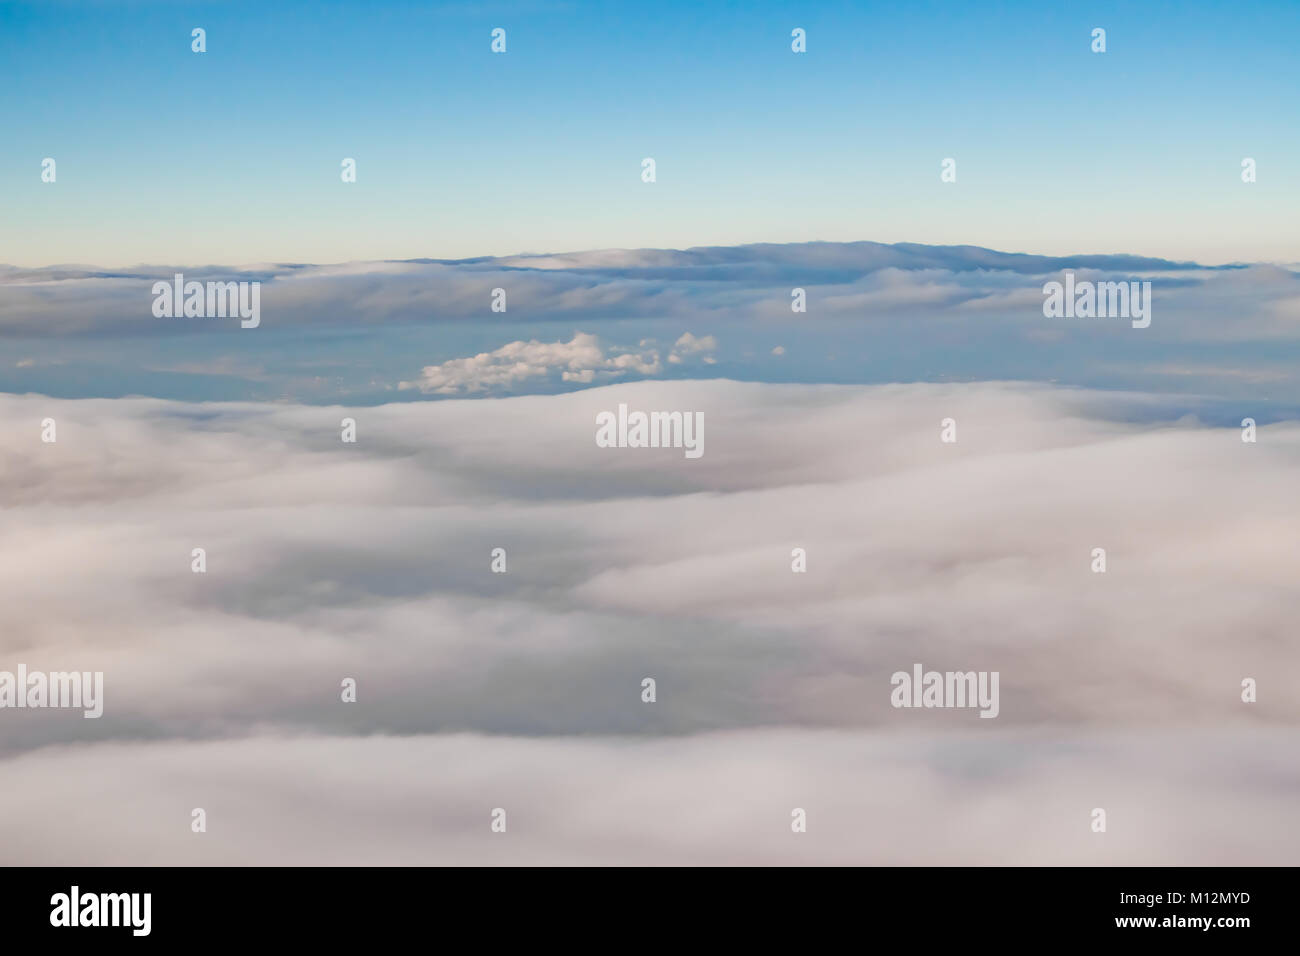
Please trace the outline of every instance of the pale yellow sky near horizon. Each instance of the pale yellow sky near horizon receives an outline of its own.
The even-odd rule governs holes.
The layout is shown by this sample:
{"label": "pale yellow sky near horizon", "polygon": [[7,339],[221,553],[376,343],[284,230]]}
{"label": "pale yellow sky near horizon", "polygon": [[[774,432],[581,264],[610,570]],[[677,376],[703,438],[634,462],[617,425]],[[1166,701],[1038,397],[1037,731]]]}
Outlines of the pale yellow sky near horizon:
{"label": "pale yellow sky near horizon", "polygon": [[28,269],[73,263],[109,268],[139,265],[239,265],[274,262],[332,263],[389,259],[498,257],[525,253],[554,254],[603,249],[681,248],[771,243],[870,241],[979,246],[1003,252],[1056,256],[1129,254],[1214,265],[1238,262],[1300,263],[1300,235],[1283,194],[1238,183],[1244,194],[1226,188],[1161,214],[1117,199],[1093,202],[1083,196],[1033,197],[1006,204],[995,191],[973,189],[925,196],[923,201],[893,196],[867,208],[861,196],[837,209],[814,203],[719,203],[709,210],[699,201],[658,183],[653,194],[625,193],[605,204],[587,205],[560,215],[554,206],[503,201],[481,208],[467,198],[449,199],[444,207],[415,202],[402,209],[393,196],[349,193],[327,201],[281,200],[274,205],[238,206],[223,216],[201,204],[162,208],[143,218],[135,215],[133,202],[119,195],[106,208],[59,182],[59,194],[26,195],[16,208],[15,228],[0,231],[0,262]]}

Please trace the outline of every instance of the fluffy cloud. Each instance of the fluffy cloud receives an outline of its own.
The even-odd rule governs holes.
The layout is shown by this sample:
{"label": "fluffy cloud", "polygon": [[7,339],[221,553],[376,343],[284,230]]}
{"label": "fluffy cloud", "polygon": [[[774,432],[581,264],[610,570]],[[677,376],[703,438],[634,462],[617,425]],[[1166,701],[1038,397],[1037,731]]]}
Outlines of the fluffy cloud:
{"label": "fluffy cloud", "polygon": [[717,348],[717,342],[713,335],[698,337],[687,331],[679,337],[668,357],[668,361],[673,364],[681,364],[690,356],[700,356],[705,364],[713,364],[715,360],[710,353],[714,352]]}
{"label": "fluffy cloud", "polygon": [[[996,737],[768,729],[658,739],[530,738],[459,734],[355,737],[267,736],[204,742],[171,741],[49,749],[4,761],[0,830],[10,864],[69,865],[1044,865],[1294,865],[1294,775],[1278,756],[1297,743],[1296,733],[1262,728],[1249,735],[1148,733],[1065,736],[1051,732],[1009,732]],[[508,811],[508,840],[489,833],[489,810],[500,805]],[[1089,813],[1099,803],[1109,811],[1105,837],[1089,831]],[[200,837],[189,831],[189,809],[204,807],[210,830]],[[794,838],[788,829],[792,807],[806,809],[809,831]],[[1189,839],[1212,825],[1215,839]]]}
{"label": "fluffy cloud", "polygon": [[[14,862],[444,862],[1103,862],[1086,817],[1099,804],[1111,812],[1105,862],[1290,863],[1300,851],[1289,815],[1300,792],[1291,766],[1300,737],[1294,489],[1300,426],[1264,425],[1255,444],[1185,417],[1186,406],[1159,398],[1028,385],[789,386],[662,380],[491,402],[448,401],[367,408],[0,397],[0,493],[7,505],[0,552],[0,668],[104,670],[106,715],[0,710],[0,843]],[[889,675],[918,661],[931,668],[1000,671],[1001,716],[890,708]],[[708,452],[694,461],[673,449],[600,449],[593,443],[595,414],[618,405],[704,412]],[[510,849],[480,841],[491,806],[510,808]],[[187,831],[189,807],[205,806],[215,824],[202,842]],[[790,807],[809,810],[809,841],[790,845]],[[1186,832],[1212,813],[1220,839],[1188,843]],[[338,441],[342,416],[357,418],[358,444]],[[1259,703],[1240,702],[1241,678],[1259,679]],[[191,548],[207,548],[208,573],[190,573]],[[42,418],[58,420],[58,443],[39,442]],[[342,678],[358,680],[358,703],[339,702]],[[1090,572],[1092,548],[1108,549],[1108,573]],[[938,441],[944,417],[958,420],[958,443]],[[790,573],[793,547],[808,550],[808,573]],[[640,702],[643,677],[657,678],[658,703]],[[508,574],[489,571],[495,547],[507,549]],[[93,801],[73,784],[97,780]]]}
{"label": "fluffy cloud", "polygon": [[[661,371],[658,353],[652,350],[638,352],[603,348],[595,335],[577,332],[569,342],[513,341],[498,349],[468,358],[450,360],[439,365],[425,367],[418,382],[400,382],[401,389],[417,388],[426,393],[449,394],[511,388],[532,379],[543,378],[559,373],[562,382],[585,384],[620,377],[628,374],[653,375]],[[688,332],[683,338],[698,342]]]}

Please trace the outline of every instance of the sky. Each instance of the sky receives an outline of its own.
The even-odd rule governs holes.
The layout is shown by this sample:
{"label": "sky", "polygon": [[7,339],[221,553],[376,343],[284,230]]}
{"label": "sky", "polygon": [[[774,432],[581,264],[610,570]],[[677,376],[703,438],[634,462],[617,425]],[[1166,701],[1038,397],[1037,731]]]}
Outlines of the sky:
{"label": "sky", "polygon": [[[965,244],[1056,255],[1127,252],[1204,262],[1295,261],[1300,168],[1300,73],[1292,39],[1300,32],[1300,7],[1293,3],[831,4],[711,3],[358,3],[12,2],[0,2],[0,197],[5,209],[0,262],[29,267],[62,264],[324,262],[820,240]],[[1257,160],[1258,182],[1240,182],[1242,158]],[[193,27],[207,30],[207,53],[190,52]],[[490,31],[506,29],[507,53],[492,54]],[[340,182],[343,158],[357,161],[357,183]],[[940,183],[940,163],[957,160],[957,182]],[[807,53],[791,53],[790,32],[807,31]],[[1094,27],[1107,30],[1107,52],[1090,51]],[[656,159],[657,182],[641,182],[641,160]],[[45,157],[57,162],[57,182],[40,181]]]}

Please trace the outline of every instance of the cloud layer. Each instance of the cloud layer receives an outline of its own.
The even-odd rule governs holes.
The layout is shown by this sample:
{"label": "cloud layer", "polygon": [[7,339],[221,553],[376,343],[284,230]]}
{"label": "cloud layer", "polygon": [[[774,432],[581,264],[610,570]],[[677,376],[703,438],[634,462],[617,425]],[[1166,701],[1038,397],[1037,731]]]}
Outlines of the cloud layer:
{"label": "cloud layer", "polygon": [[[1284,821],[1300,790],[1291,757],[1300,741],[1294,491],[1300,426],[1277,423],[1244,444],[1237,429],[1202,427],[1166,399],[1027,385],[789,386],[692,381],[627,383],[558,396],[344,408],[0,397],[0,492],[7,504],[0,561],[0,668],[104,670],[106,713],[99,721],[56,711],[1,711],[0,840],[11,862],[1144,862],[1296,862],[1300,845]],[[889,675],[912,666],[1001,672],[1001,716],[890,708]],[[597,449],[594,416],[623,402],[634,408],[703,411],[708,451],[695,461],[672,449]],[[488,812],[510,810],[509,843],[489,845]],[[56,796],[92,781],[96,792],[77,816]],[[790,843],[793,806],[809,811],[809,841]],[[1107,806],[1111,832],[1090,834],[1088,812]],[[210,833],[189,834],[190,808],[209,810]],[[1259,703],[1241,703],[1242,678],[1259,680]],[[357,444],[339,441],[342,417],[357,418]],[[939,442],[940,420],[957,419],[958,443]],[[339,701],[342,678],[358,680],[358,703]],[[40,443],[40,421],[57,419],[58,443]],[[792,548],[807,549],[808,573],[790,572]],[[208,573],[190,573],[193,547],[206,548]],[[1090,571],[1094,547],[1108,549],[1108,573]],[[506,548],[509,572],[492,574],[490,553]],[[657,679],[658,702],[640,701],[644,677]],[[1188,839],[1188,828],[1213,825],[1215,841]]]}
{"label": "cloud layer", "polygon": [[[1278,418],[1300,409],[1300,271],[1270,264],[1215,267],[1122,255],[1057,258],[1004,253],[968,246],[945,247],[861,242],[747,246],[680,250],[612,250],[543,256],[308,265],[149,267],[114,272],[74,266],[29,271],[0,266],[0,334],[13,341],[10,357],[0,362],[0,391],[52,394],[71,398],[143,395],[190,400],[277,400],[374,404],[488,394],[552,393],[641,378],[725,377],[750,380],[848,383],[1021,380],[1275,402]],[[230,319],[158,319],[152,315],[152,284],[180,272],[190,281],[261,281],[261,325],[248,331]],[[1069,269],[1080,282],[1151,281],[1151,327],[1134,331],[1126,319],[1052,319],[1043,315],[1043,287]],[[497,289],[506,293],[507,311],[493,312]]]}
{"label": "cloud layer", "polygon": [[[609,250],[558,255],[317,265],[270,264],[235,267],[201,266],[152,266],[110,271],[78,266],[31,270],[0,266],[0,331],[31,336],[99,334],[117,330],[169,335],[222,326],[219,319],[159,320],[152,313],[152,284],[181,272],[191,281],[239,279],[262,282],[262,315],[269,326],[369,326],[451,320],[587,322],[672,316],[681,320],[789,319],[792,287],[808,290],[806,319],[869,318],[944,309],[1041,319],[1043,281],[1072,269],[1081,279],[1157,277],[1162,313],[1185,309],[1191,302],[1178,296],[1185,289],[1238,313],[1247,305],[1261,314],[1257,327],[1243,329],[1239,314],[1231,326],[1233,336],[1295,336],[1300,287],[1295,273],[1279,266],[1217,267],[1126,255],[1051,257],[1000,252],[978,247],[856,242],[751,245],[674,250]],[[494,288],[507,291],[508,311],[493,312]]]}

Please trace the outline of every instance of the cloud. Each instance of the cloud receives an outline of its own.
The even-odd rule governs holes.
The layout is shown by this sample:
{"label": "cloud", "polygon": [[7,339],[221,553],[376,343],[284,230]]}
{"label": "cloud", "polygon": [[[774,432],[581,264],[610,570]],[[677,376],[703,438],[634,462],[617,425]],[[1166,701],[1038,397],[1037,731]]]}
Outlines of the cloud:
{"label": "cloud", "polygon": [[[1291,865],[1295,862],[1294,778],[1279,766],[1278,754],[1297,745],[1295,733],[1261,728],[1249,734],[1107,734],[1061,739],[1050,732],[899,737],[860,731],[759,730],[641,741],[585,737],[560,740],[461,734],[340,738],[306,735],[57,748],[5,761],[6,786],[0,790],[0,834],[12,865],[770,865]],[[189,808],[202,802],[210,831],[197,836],[189,831]],[[495,838],[488,830],[493,806],[507,811],[508,838]],[[1108,830],[1103,839],[1089,830],[1091,807],[1108,809]],[[793,838],[788,828],[794,806],[807,811],[808,831]],[[1187,839],[1213,820],[1215,840]]]}
{"label": "cloud", "polygon": [[[909,311],[1008,309],[1026,319],[1040,319],[1042,279],[1068,269],[1109,277],[1162,276],[1160,294],[1173,299],[1178,289],[1190,290],[1188,298],[1219,284],[1238,303],[1249,300],[1260,313],[1257,334],[1298,336],[1291,299],[1296,295],[1296,275],[1278,266],[1216,268],[1127,255],[1052,257],[1006,253],[970,246],[816,242],[665,250],[609,250],[541,256],[333,264],[267,264],[239,267],[193,266],[143,266],[128,270],[96,270],[90,267],[0,268],[0,331],[42,337],[100,334],[127,331],[169,336],[213,330],[214,320],[157,319],[152,313],[152,284],[180,272],[197,281],[237,279],[262,282],[262,315],[267,327],[375,326],[458,320],[600,322],[673,316],[683,322],[789,317],[790,288],[808,289],[808,318],[850,316],[866,319]],[[493,288],[507,290],[509,313],[491,312]]]}
{"label": "cloud", "polygon": [[[973,248],[863,243],[808,243],[677,250],[611,250],[557,255],[321,265],[263,264],[236,269],[205,266],[104,271],[75,266],[33,271],[0,268],[0,332],[40,360],[33,369],[0,368],[0,391],[38,391],[70,397],[148,394],[171,398],[381,402],[578,389],[650,374],[776,378],[797,374],[788,363],[753,360],[793,334],[802,342],[798,376],[807,381],[1046,380],[1091,387],[1173,391],[1253,398],[1266,380],[1269,400],[1300,405],[1300,330],[1295,311],[1300,274],[1277,265],[1213,267],[1128,256],[1030,257]],[[196,281],[236,278],[262,282],[260,327],[252,331],[223,319],[159,319],[152,316],[152,283],[177,271]],[[1080,281],[1151,281],[1152,327],[1135,331],[1123,319],[1054,319],[1043,316],[1043,286],[1070,268]],[[1157,363],[1190,370],[1206,366],[1256,370],[1249,376],[1157,374]],[[805,289],[807,313],[791,314],[791,288]],[[493,289],[506,289],[509,312],[492,312]],[[601,339],[595,347],[572,343],[574,329]],[[202,376],[185,371],[206,366],[217,370]],[[725,340],[726,354],[707,345]]]}
{"label": "cloud", "polygon": [[639,352],[603,348],[595,335],[576,332],[569,342],[543,343],[535,340],[511,342],[493,351],[424,368],[419,381],[399,383],[401,389],[417,388],[426,393],[449,394],[511,388],[532,379],[548,377],[558,372],[563,382],[584,384],[616,378],[629,374],[654,375],[661,371],[658,353],[652,350]]}
{"label": "cloud", "polygon": [[[863,387],[755,384],[717,380],[631,382],[562,395],[349,408],[0,396],[0,493],[7,504],[0,561],[0,669],[104,670],[105,717],[36,710],[0,710],[0,839],[11,862],[124,862],[148,852],[171,862],[410,862],[440,845],[450,860],[506,862],[474,838],[492,806],[509,806],[520,862],[1090,862],[1086,814],[1098,804],[1111,810],[1108,850],[1127,863],[1288,862],[1300,849],[1287,815],[1300,792],[1292,767],[1300,719],[1295,491],[1300,424],[1262,425],[1257,443],[1186,417],[1186,403],[1152,396],[997,383]],[[889,675],[918,661],[931,668],[1000,671],[1001,715],[990,722],[964,710],[902,711],[889,706]],[[690,461],[673,449],[598,449],[595,413],[619,405],[703,412],[709,434],[706,456]],[[1221,839],[1187,849],[1186,828],[1213,808]],[[221,839],[188,842],[189,807],[205,806]],[[809,843],[780,842],[794,805],[810,810]],[[85,815],[68,812],[72,780],[101,780]],[[427,846],[400,839],[430,812]],[[341,417],[357,418],[358,443],[339,442]],[[1242,678],[1259,679],[1259,703],[1241,703]],[[358,680],[358,704],[339,701],[342,678]],[[58,443],[39,442],[42,418],[58,420]],[[958,420],[958,443],[938,441],[943,418]],[[1108,549],[1108,573],[1091,573],[1092,548]],[[190,573],[192,548],[206,548],[208,573]],[[807,549],[808,573],[790,572],[792,548]],[[507,549],[508,573],[489,570],[495,547]],[[645,676],[657,679],[657,703],[640,701]]]}
{"label": "cloud", "polygon": [[711,334],[699,338],[687,331],[679,337],[668,357],[668,361],[673,364],[682,364],[690,357],[699,356],[705,364],[713,364],[716,360],[710,353],[716,351],[717,347],[716,339]]}

